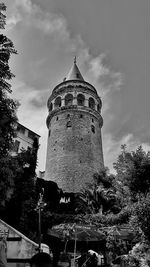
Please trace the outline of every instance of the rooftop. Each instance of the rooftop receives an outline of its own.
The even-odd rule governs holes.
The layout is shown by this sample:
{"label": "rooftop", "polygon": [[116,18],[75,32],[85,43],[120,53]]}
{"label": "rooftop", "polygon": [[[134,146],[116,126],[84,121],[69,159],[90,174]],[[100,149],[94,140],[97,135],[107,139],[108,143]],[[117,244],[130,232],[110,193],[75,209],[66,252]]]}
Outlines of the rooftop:
{"label": "rooftop", "polygon": [[77,80],[84,81],[83,77],[82,76],[76,63],[76,58],[75,56],[73,64],[67,76],[64,80],[64,81],[73,80]]}

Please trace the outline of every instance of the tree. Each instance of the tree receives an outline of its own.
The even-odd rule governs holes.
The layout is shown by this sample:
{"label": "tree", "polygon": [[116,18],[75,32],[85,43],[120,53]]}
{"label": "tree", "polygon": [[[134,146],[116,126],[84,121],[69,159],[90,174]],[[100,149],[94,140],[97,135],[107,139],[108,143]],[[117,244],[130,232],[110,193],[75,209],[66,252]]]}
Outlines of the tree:
{"label": "tree", "polygon": [[116,163],[114,163],[114,167],[117,173],[115,180],[115,184],[120,195],[122,194],[122,206],[123,208],[121,212],[125,209],[128,210],[128,215],[129,213],[128,219],[129,227],[133,227],[140,233],[139,240],[143,238],[143,237],[150,242],[150,215],[149,217],[150,211],[150,155],[150,151],[146,152],[143,149],[141,145],[134,151],[129,152],[124,144],[121,148],[121,154],[119,155]]}
{"label": "tree", "polygon": [[140,146],[135,150],[137,151],[130,151],[132,152],[127,151],[126,146],[122,146],[121,149],[121,153],[118,157],[118,159],[116,163],[114,163],[114,167],[117,173],[116,177],[116,181],[121,185],[128,196],[130,195],[132,199],[136,197],[137,194],[141,193],[146,194],[149,192],[150,188],[150,178],[149,180],[150,174],[150,151],[146,152],[143,150],[142,146]]}
{"label": "tree", "polygon": [[[11,54],[16,53],[12,41],[2,34],[0,34],[0,210],[3,210],[7,201],[9,200],[13,189],[16,165],[9,154],[9,151],[13,143],[13,139],[15,135],[15,125],[17,120],[16,111],[17,107],[17,103],[7,95],[11,92],[11,85],[6,81],[11,79],[14,76],[11,71],[9,67],[9,61]],[[3,13],[6,9],[5,5],[1,3],[0,6],[0,29],[4,29],[6,17]]]}
{"label": "tree", "polygon": [[[11,40],[2,34],[0,34],[0,115],[0,159],[7,155],[9,150],[12,145],[14,136],[15,136],[15,124],[17,120],[16,111],[17,107],[17,103],[12,99],[8,96],[8,91],[10,94],[11,90],[11,85],[6,81],[9,80],[14,76],[11,71],[9,65],[9,60],[11,55],[15,53],[16,53],[16,51],[13,44]],[[3,13],[6,9],[5,5],[1,3],[0,6],[0,28],[3,29],[5,25],[5,21],[6,17]]]}
{"label": "tree", "polygon": [[[35,210],[38,198],[36,190],[36,175],[35,171],[37,163],[37,154],[39,145],[37,139],[35,139],[33,144],[33,148],[25,150],[24,149],[13,159],[17,167],[15,174],[13,192],[5,210],[6,210],[5,215],[6,221],[31,238],[34,238],[36,230],[37,230],[35,226],[37,221],[37,214]],[[12,209],[14,214],[13,219],[10,214]]]}
{"label": "tree", "polygon": [[115,213],[119,211],[119,202],[117,201],[115,189],[113,186],[113,181],[114,177],[111,175],[107,175],[107,171],[106,170],[102,171],[102,172],[98,174],[99,173],[94,174],[93,181],[93,183],[91,183],[87,184],[87,187],[83,189],[81,194],[80,195],[80,202],[84,212],[94,214],[98,213],[101,214],[111,211]]}
{"label": "tree", "polygon": [[149,192],[146,196],[144,195],[140,195],[138,196],[138,200],[135,204],[134,202],[133,208],[131,220],[132,225],[135,224],[135,226],[139,227],[144,235],[143,237],[150,243],[150,194]]}

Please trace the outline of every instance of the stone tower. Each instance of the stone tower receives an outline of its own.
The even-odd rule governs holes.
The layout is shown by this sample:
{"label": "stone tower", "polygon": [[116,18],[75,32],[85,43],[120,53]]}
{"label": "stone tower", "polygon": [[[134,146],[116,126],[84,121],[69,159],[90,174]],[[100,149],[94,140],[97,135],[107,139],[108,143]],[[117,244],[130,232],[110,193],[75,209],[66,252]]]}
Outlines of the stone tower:
{"label": "stone tower", "polygon": [[48,107],[49,113],[47,118],[48,136],[47,153],[46,164],[45,179],[56,182],[61,189],[65,192],[79,192],[82,187],[87,183],[93,181],[93,174],[100,171],[104,167],[102,146],[101,129],[103,122],[101,115],[101,109],[102,103],[100,98],[97,93],[96,89],[90,84],[84,80],[80,72],[76,63],[76,59],[74,59],[73,65],[69,73],[62,83],[58,84],[53,90],[48,100]]}

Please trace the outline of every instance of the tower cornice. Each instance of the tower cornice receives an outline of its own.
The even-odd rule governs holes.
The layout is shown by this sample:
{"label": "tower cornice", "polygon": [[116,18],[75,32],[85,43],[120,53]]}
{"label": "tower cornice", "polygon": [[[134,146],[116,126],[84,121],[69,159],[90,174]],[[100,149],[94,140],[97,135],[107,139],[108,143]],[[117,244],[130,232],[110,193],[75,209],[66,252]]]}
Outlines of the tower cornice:
{"label": "tower cornice", "polygon": [[87,82],[83,80],[68,80],[64,81],[56,86],[53,90],[52,93],[56,92],[60,89],[58,88],[70,86],[72,83],[74,87],[79,85],[84,86],[86,86],[96,93],[97,93],[96,88],[95,90],[94,86]]}
{"label": "tower cornice", "polygon": [[47,123],[47,128],[49,128],[49,124],[51,120],[53,117],[63,113],[64,112],[68,111],[68,113],[71,109],[71,111],[75,111],[89,114],[99,121],[100,127],[104,126],[103,125],[103,119],[101,115],[98,111],[94,110],[91,109],[85,106],[82,107],[82,106],[70,105],[72,106],[64,106],[56,109],[50,112],[48,116],[47,115],[46,125]]}

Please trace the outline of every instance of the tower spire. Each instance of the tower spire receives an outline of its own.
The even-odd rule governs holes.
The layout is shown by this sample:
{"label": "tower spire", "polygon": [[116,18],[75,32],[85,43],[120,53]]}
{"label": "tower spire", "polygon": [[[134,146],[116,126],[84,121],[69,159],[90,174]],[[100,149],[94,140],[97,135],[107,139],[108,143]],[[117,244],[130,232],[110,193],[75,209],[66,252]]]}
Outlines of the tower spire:
{"label": "tower spire", "polygon": [[76,56],[74,57],[74,61],[73,65],[70,70],[65,80],[65,81],[70,80],[79,80],[84,81],[84,80],[76,63]]}

